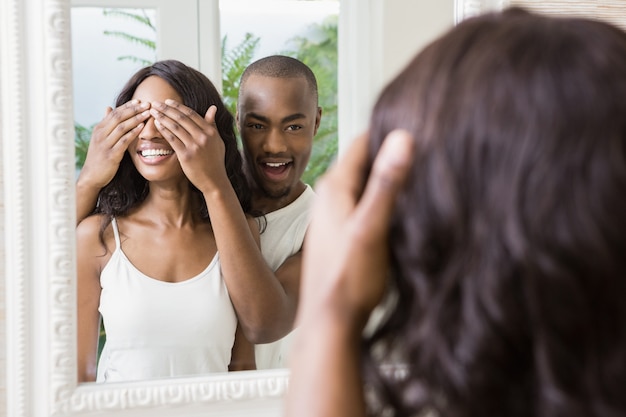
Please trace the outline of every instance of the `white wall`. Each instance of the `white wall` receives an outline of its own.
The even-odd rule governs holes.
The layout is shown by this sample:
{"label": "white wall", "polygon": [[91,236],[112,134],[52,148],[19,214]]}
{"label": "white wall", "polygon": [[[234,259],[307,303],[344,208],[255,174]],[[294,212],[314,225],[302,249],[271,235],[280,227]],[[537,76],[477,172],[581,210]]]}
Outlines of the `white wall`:
{"label": "white wall", "polygon": [[383,22],[384,39],[383,60],[385,64],[383,76],[385,81],[390,79],[421,49],[453,25],[454,7],[454,0],[384,0],[385,6]]}
{"label": "white wall", "polygon": [[419,50],[452,26],[454,21],[454,0],[342,0],[340,16],[339,63],[339,146],[341,154],[354,137],[366,129],[372,106],[384,85],[397,74]]}

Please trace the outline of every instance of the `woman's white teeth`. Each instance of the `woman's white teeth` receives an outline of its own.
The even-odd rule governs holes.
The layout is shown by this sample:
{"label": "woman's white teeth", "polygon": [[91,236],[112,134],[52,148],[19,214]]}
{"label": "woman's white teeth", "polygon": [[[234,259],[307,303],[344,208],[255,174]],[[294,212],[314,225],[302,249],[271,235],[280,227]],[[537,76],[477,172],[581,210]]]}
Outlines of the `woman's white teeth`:
{"label": "woman's white teeth", "polygon": [[149,149],[145,150],[141,150],[141,155],[144,157],[148,157],[163,156],[172,154],[173,152],[172,150],[154,149]]}
{"label": "woman's white teeth", "polygon": [[275,168],[281,167],[287,165],[287,163],[266,163],[266,165],[270,167]]}

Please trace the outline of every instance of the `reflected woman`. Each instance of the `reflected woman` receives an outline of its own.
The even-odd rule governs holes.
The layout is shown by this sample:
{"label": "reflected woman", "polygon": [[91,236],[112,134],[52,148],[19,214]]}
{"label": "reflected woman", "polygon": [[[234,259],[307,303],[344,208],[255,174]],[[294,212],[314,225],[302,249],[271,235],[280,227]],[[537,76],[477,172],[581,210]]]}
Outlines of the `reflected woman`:
{"label": "reflected woman", "polygon": [[[94,135],[107,135],[114,131],[127,131],[128,148],[112,180],[100,192],[95,213],[80,223],[77,229],[78,285],[78,381],[125,381],[169,377],[254,368],[254,348],[243,336],[224,281],[219,254],[236,248],[220,246],[213,229],[205,198],[220,182],[206,182],[204,178],[227,178],[244,212],[250,212],[250,195],[241,167],[241,158],[238,152],[232,115],[226,110],[215,87],[203,74],[177,61],[161,61],[136,73],[125,86],[116,101],[116,110],[110,112],[94,130]],[[108,335],[97,365],[98,338],[101,317]],[[249,228],[258,244],[259,230],[255,220],[249,216]],[[127,118],[123,112],[137,114],[137,108],[145,110],[137,116]],[[128,123],[136,123],[136,128],[128,130]]]}

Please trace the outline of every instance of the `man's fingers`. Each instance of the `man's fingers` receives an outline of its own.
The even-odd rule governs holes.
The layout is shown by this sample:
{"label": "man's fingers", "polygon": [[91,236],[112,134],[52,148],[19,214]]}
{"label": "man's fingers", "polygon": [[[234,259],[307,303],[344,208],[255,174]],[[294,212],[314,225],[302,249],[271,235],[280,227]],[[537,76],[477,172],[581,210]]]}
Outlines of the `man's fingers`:
{"label": "man's fingers", "polygon": [[145,125],[146,124],[142,122],[121,137],[119,139],[112,147],[112,151],[118,155],[118,159],[121,160],[125,151],[129,148],[128,147],[133,140],[137,138],[139,134]]}
{"label": "man's fingers", "polygon": [[354,214],[356,223],[367,224],[372,236],[376,237],[387,232],[390,220],[398,193],[404,184],[413,162],[415,150],[415,142],[408,132],[401,130],[395,130],[388,134],[383,143],[379,152],[374,161],[372,170],[366,184],[365,189]]}
{"label": "man's fingers", "polygon": [[189,107],[172,99],[166,99],[164,103],[157,103],[159,110],[169,118],[179,123],[189,132],[199,129],[203,122],[203,117]]}
{"label": "man's fingers", "polygon": [[102,139],[106,142],[107,146],[111,147],[115,146],[122,137],[129,132],[133,131],[137,126],[143,123],[150,117],[149,109],[149,103],[141,102],[137,100],[132,100],[115,109],[108,107],[105,110],[105,116],[102,122],[98,124],[98,131],[102,133]]}
{"label": "man's fingers", "polygon": [[166,118],[159,115],[154,116],[154,120],[155,126],[159,131],[165,140],[166,139],[180,160],[186,148],[186,144],[181,140],[180,136],[180,132],[174,133],[169,127],[165,125],[164,121],[167,122]]}

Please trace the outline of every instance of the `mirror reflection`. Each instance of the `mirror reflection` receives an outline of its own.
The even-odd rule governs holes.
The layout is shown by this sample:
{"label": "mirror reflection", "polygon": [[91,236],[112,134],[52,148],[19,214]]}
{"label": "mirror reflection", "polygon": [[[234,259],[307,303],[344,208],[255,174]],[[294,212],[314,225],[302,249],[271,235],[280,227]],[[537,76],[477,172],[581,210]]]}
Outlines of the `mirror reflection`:
{"label": "mirror reflection", "polygon": [[[337,151],[336,84],[338,2],[332,2],[318,20],[299,28],[305,31],[289,35],[281,46],[259,52],[266,39],[251,32],[229,32],[228,19],[240,23],[260,10],[223,8],[234,1],[220,3],[222,26],[222,81],[209,81],[204,74],[177,60],[163,60],[157,51],[159,9],[72,8],[77,166],[77,218],[81,221],[77,235],[78,250],[79,381],[126,381],[248,369],[284,368],[291,337],[299,287],[300,251],[308,223],[315,179],[324,171]],[[85,26],[118,46],[111,48],[95,46],[91,37],[82,35],[76,22],[98,16],[107,30],[93,23]],[[285,21],[285,4],[301,8],[299,1],[273,2],[284,5],[274,18]],[[94,56],[82,52],[86,46],[111,64],[97,63]],[[111,22],[118,18],[125,22],[116,28]],[[104,74],[86,68],[108,69]],[[222,97],[212,85],[222,86]]]}

